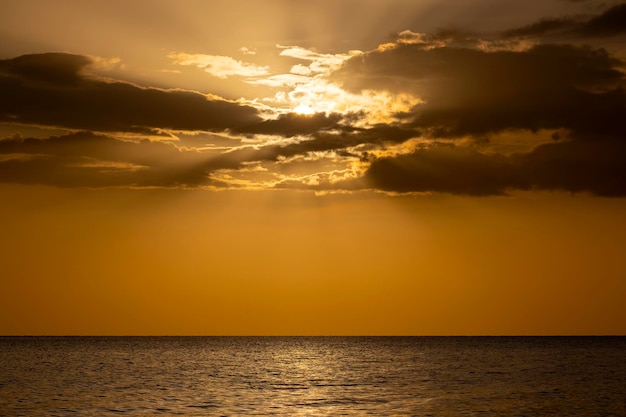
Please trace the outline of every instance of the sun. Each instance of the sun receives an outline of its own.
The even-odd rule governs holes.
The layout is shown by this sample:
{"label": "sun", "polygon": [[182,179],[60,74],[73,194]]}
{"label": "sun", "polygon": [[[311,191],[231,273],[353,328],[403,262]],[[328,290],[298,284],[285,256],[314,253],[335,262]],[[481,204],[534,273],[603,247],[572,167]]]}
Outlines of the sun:
{"label": "sun", "polygon": [[307,104],[302,103],[293,109],[293,112],[298,114],[301,115],[311,115],[315,114],[315,110]]}

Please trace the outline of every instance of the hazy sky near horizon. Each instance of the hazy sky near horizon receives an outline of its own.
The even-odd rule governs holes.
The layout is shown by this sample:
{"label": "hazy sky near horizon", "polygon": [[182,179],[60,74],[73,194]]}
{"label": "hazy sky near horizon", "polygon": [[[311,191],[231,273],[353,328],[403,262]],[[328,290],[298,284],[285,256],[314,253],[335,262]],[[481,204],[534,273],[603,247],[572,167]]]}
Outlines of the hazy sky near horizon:
{"label": "hazy sky near horizon", "polygon": [[626,221],[626,63],[626,2],[580,0],[478,1],[406,0],[232,1],[43,1],[0,2],[0,98],[0,334],[626,334]]}

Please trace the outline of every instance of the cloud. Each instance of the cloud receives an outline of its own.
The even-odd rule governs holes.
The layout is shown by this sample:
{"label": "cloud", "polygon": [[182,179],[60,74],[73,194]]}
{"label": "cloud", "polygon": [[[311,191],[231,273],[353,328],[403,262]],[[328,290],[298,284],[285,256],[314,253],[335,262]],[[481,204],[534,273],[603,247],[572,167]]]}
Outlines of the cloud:
{"label": "cloud", "polygon": [[[263,125],[251,127],[260,131],[261,133],[283,134],[300,132],[301,138],[282,144],[274,143],[259,147],[253,153],[249,150],[240,151],[236,150],[227,154],[232,158],[235,154],[246,155],[239,160],[248,162],[276,160],[280,157],[291,157],[297,155],[304,155],[314,152],[344,150],[359,146],[371,147],[375,148],[384,146],[388,144],[398,144],[419,136],[419,132],[413,129],[396,126],[380,125],[369,128],[356,128],[346,125],[338,124],[339,116],[335,115],[326,116],[322,114],[317,114],[313,116],[302,116],[291,114],[287,114],[276,120],[266,121]],[[361,156],[343,152],[344,156]]]}
{"label": "cloud", "polygon": [[505,31],[503,34],[504,38],[535,36],[561,34],[574,31],[580,24],[579,19],[569,18],[545,18],[543,19],[522,27]]}
{"label": "cloud", "polygon": [[61,86],[66,86],[75,85],[83,79],[83,70],[91,64],[92,60],[85,56],[60,53],[45,53],[47,54],[25,55],[13,59],[5,60],[0,60],[0,74],[4,77],[11,76],[18,77],[23,81],[28,80],[32,82],[37,82]]}
{"label": "cloud", "polygon": [[411,154],[379,159],[373,162],[366,173],[365,178],[369,185],[386,191],[403,192],[441,192],[476,196],[505,194],[511,190],[555,190],[573,192],[586,192],[602,196],[615,197],[626,197],[626,143],[611,140],[582,141],[571,141],[540,145],[529,153],[506,156],[499,154],[486,154],[470,148],[450,145],[439,145],[417,150]]}
{"label": "cloud", "polygon": [[312,71],[309,67],[299,64],[292,66],[291,70],[290,68],[290,73],[298,75],[307,76],[312,75]]}
{"label": "cloud", "polygon": [[117,186],[163,187],[198,186],[208,183],[208,174],[214,169],[236,168],[239,162],[218,154],[179,149],[171,143],[144,140],[136,141],[124,140],[109,136],[84,131],[43,139],[25,138],[10,138],[0,140],[0,182],[31,184],[41,184],[65,187],[85,186],[94,187]]}
{"label": "cloud", "polygon": [[[0,182],[28,184],[41,184],[68,187],[86,186],[91,187],[128,186],[145,187],[194,187],[215,184],[210,175],[219,170],[241,170],[250,162],[268,162],[273,164],[282,158],[312,155],[317,152],[341,150],[364,144],[381,144],[385,142],[400,142],[416,133],[411,130],[382,126],[371,129],[358,129],[337,134],[334,130],[325,132],[323,126],[334,126],[339,120],[338,115],[319,114],[311,117],[288,114],[276,120],[253,126],[253,130],[265,133],[302,134],[299,138],[290,141],[276,140],[266,144],[244,145],[239,140],[219,138],[222,147],[216,149],[181,146],[177,141],[165,141],[133,140],[85,131],[45,138],[23,138],[19,135],[0,140]],[[354,159],[360,156],[343,152],[342,158],[349,156]],[[275,165],[269,164],[268,169],[277,169]],[[186,138],[185,143],[192,144],[191,139]],[[311,156],[313,161],[321,156]],[[217,140],[210,137],[202,140]]]}
{"label": "cloud", "polygon": [[591,36],[613,36],[622,34],[626,34],[626,2],[609,9],[600,15],[591,19],[583,24],[578,30],[582,35]]}
{"label": "cloud", "polygon": [[[362,180],[345,182],[345,188],[371,187],[394,192],[440,192],[469,195],[501,195],[513,190],[558,190],[590,193],[603,196],[626,196],[626,126],[623,122],[626,106],[624,63],[604,49],[563,43],[555,44],[537,42],[521,46],[500,41],[483,41],[478,37],[463,41],[458,37],[431,36],[405,31],[398,34],[398,40],[346,61],[332,76],[332,80],[355,94],[365,91],[385,91],[393,94],[408,93],[424,100],[403,114],[401,127],[421,133],[421,146],[409,153],[373,158]],[[567,18],[541,21],[516,32],[516,37],[530,32],[538,34],[566,30],[591,36],[617,34],[621,29],[624,4],[586,21],[575,21]],[[488,139],[492,135],[537,132],[544,129],[561,131],[552,143],[538,145],[528,152],[504,155],[491,150]],[[467,138],[479,141],[481,146],[467,146]]]}
{"label": "cloud", "polygon": [[290,136],[310,134],[325,130],[335,129],[342,118],[340,114],[331,114],[319,113],[312,115],[300,115],[292,113],[286,113],[279,116],[275,119],[266,120],[258,123],[245,126],[234,130],[234,132],[256,134],[272,134],[286,136]]}
{"label": "cloud", "polygon": [[44,54],[28,55],[0,61],[0,89],[2,96],[0,103],[0,121],[102,131],[144,131],[155,128],[186,130],[222,130],[247,124],[259,120],[256,109],[213,97],[209,97],[195,92],[141,87],[123,82],[107,82],[85,75],[92,61],[88,57],[63,53],[48,53]]}
{"label": "cloud", "polygon": [[246,81],[250,84],[263,85],[271,87],[292,87],[296,85],[308,83],[310,81],[310,77],[298,74],[278,74],[270,76]]}
{"label": "cloud", "polygon": [[551,36],[559,36],[602,37],[608,37],[626,34],[626,2],[612,7],[600,14],[590,18],[576,17],[546,18],[525,26],[509,30],[503,33],[503,37],[528,37]]}
{"label": "cloud", "polygon": [[467,135],[481,135],[511,129],[537,130],[543,128],[561,128],[619,136],[624,134],[622,111],[626,102],[623,90],[624,74],[618,68],[622,63],[604,50],[568,45],[538,45],[524,51],[500,51],[490,52],[471,48],[449,47],[425,48],[421,45],[409,44],[397,44],[394,48],[374,51],[350,60],[334,74],[335,79],[353,92],[375,89],[398,93],[409,92],[423,99],[424,103],[414,107],[408,114],[412,116],[414,126],[430,133],[434,137],[457,137]]}
{"label": "cloud", "polygon": [[278,48],[282,49],[279,55],[281,56],[288,57],[311,62],[308,68],[313,73],[325,73],[336,68],[340,65],[347,59],[354,56],[359,56],[362,52],[357,50],[353,50],[343,54],[326,54],[320,53],[297,46],[289,46],[277,45]]}
{"label": "cloud", "polygon": [[[171,53],[167,57],[173,59],[175,64],[186,66],[195,66],[202,69],[206,72],[213,76],[223,79],[233,76],[246,77],[254,78],[266,75],[270,72],[268,66],[260,66],[240,61],[227,56],[180,53]],[[241,51],[247,54],[252,54],[254,53],[246,48]]]}
{"label": "cloud", "polygon": [[506,159],[498,155],[494,156],[488,156],[471,149],[448,146],[434,146],[428,149],[422,149],[410,154],[389,158],[382,158],[373,162],[366,174],[366,180],[373,186],[384,190],[400,192],[427,191],[445,192],[457,194],[482,195],[501,194],[506,188],[506,177],[510,175],[510,164]]}
{"label": "cloud", "polygon": [[[603,196],[626,196],[626,98],[624,64],[614,53],[598,47],[607,37],[621,34],[623,4],[593,17],[553,18],[485,37],[458,28],[429,35],[407,30],[399,32],[396,39],[368,52],[325,54],[296,46],[278,46],[281,56],[289,60],[290,73],[270,75],[269,68],[221,56],[190,54],[170,54],[179,65],[194,65],[220,78],[244,77],[246,82],[276,89],[276,95],[249,101],[274,117],[264,120],[256,108],[190,91],[151,88],[94,77],[94,59],[65,53],[30,55],[0,61],[0,121],[90,130],[108,134],[82,132],[42,139],[14,137],[0,140],[0,181],[64,186],[215,187],[272,187],[340,191],[372,188],[393,192],[440,192],[467,195],[504,195],[513,190],[555,190],[590,193]],[[183,139],[159,143],[140,139],[148,132],[168,132]],[[287,112],[300,106],[317,113],[308,116]],[[594,47],[580,45],[580,41],[593,38]]]}
{"label": "cloud", "polygon": [[242,47],[238,49],[240,50],[239,51],[245,55],[256,55],[256,53],[257,53],[255,48]]}

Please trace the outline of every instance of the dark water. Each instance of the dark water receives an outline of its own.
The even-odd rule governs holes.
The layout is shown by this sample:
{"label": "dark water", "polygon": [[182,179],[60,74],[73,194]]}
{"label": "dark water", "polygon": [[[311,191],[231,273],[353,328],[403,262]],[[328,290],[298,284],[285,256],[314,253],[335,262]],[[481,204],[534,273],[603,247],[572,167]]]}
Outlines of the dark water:
{"label": "dark water", "polygon": [[223,338],[219,337],[125,338],[0,338],[0,416],[154,416],[158,415],[215,416],[279,415],[284,416],[544,416],[626,416],[626,337],[588,338],[425,337],[405,338]]}

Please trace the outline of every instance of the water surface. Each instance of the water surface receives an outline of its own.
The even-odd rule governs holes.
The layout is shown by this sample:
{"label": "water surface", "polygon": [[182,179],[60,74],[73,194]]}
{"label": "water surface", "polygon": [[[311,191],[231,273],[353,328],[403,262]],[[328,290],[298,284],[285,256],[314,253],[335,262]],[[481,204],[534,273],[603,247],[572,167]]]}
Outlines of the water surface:
{"label": "water surface", "polygon": [[5,416],[271,416],[545,416],[626,416],[626,337],[335,337],[329,338],[269,337],[0,337],[0,415]]}

